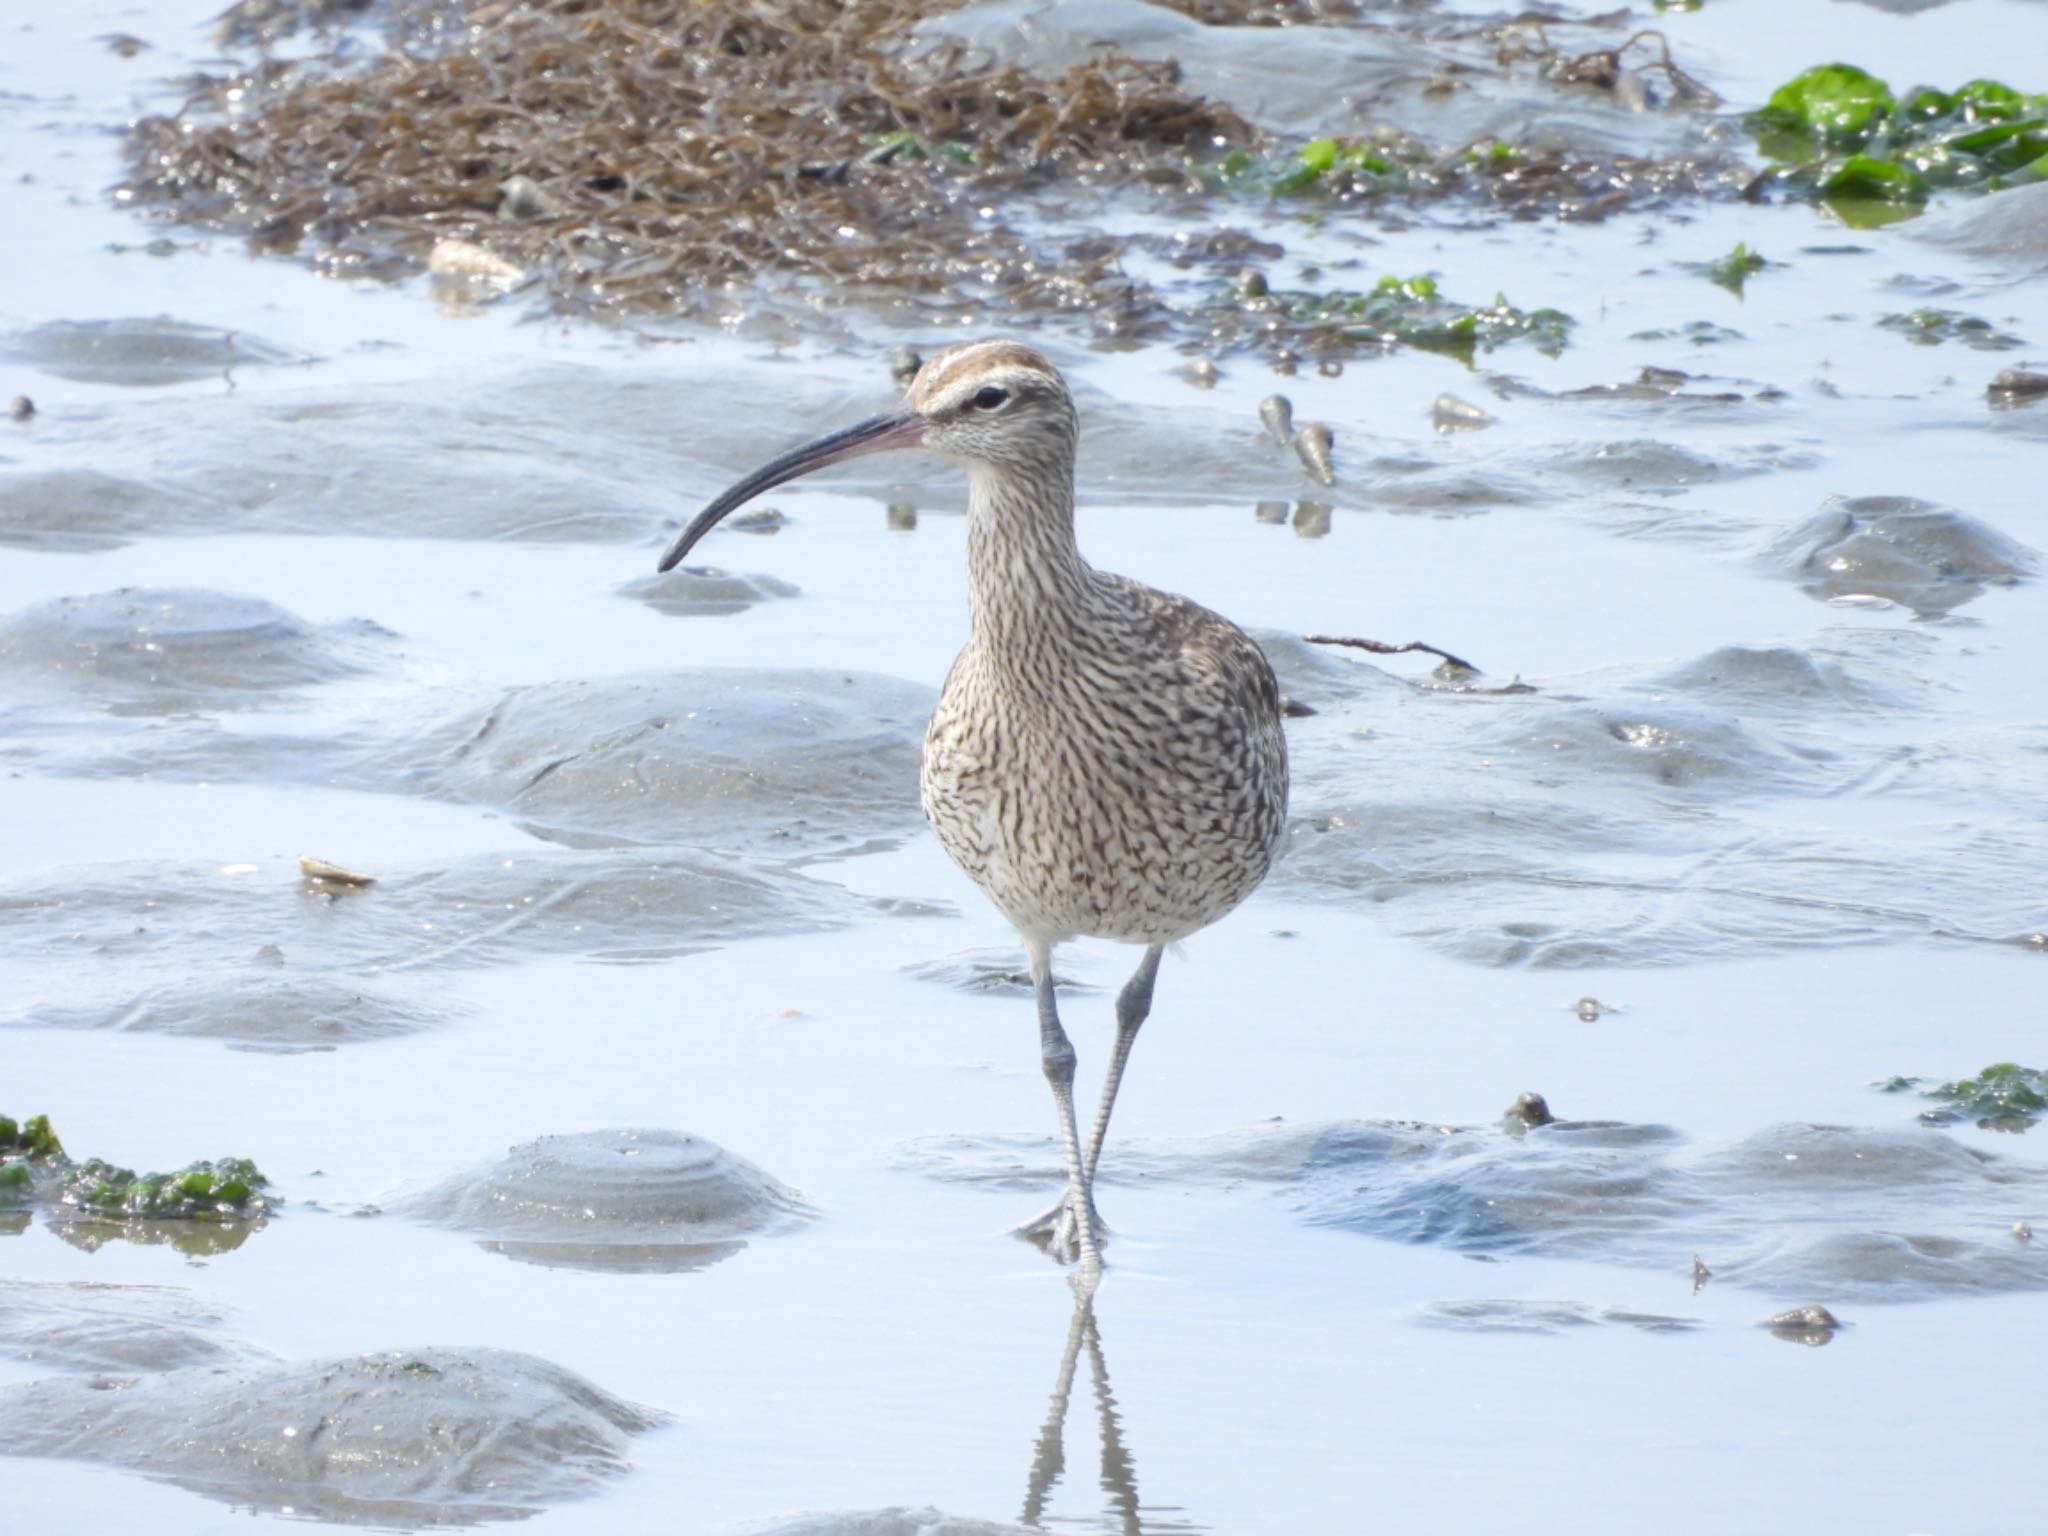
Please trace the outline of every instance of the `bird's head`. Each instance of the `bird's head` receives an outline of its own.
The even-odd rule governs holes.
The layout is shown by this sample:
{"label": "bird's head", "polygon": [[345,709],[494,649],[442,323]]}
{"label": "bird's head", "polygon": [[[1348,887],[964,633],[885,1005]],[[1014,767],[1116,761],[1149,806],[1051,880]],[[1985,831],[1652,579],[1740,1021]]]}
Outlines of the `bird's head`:
{"label": "bird's head", "polygon": [[1069,476],[1078,429],[1075,411],[1061,375],[1041,353],[1015,342],[998,340],[962,344],[935,355],[918,370],[900,409],[869,419],[799,447],[763,466],[712,501],[687,526],[662,558],[658,569],[669,571],[728,513],[771,488],[825,466],[864,454],[919,446],[962,465],[971,474],[991,472]]}

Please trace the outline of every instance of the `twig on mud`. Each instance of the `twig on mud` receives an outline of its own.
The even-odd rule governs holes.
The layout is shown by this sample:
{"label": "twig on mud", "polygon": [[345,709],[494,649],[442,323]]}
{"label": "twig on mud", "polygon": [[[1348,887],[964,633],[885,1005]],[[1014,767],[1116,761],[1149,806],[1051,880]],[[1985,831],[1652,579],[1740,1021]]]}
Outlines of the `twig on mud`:
{"label": "twig on mud", "polygon": [[1480,669],[1455,654],[1419,641],[1397,644],[1356,637],[1313,634],[1303,637],[1307,643],[1347,647],[1385,655],[1413,652],[1421,652],[1437,656],[1453,667],[1478,676]]}

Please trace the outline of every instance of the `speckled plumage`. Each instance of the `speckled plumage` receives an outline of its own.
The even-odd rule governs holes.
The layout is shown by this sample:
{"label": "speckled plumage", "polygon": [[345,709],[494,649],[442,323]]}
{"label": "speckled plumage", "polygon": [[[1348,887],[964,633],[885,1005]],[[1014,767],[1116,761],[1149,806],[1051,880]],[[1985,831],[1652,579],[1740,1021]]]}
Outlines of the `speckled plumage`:
{"label": "speckled plumage", "polygon": [[975,476],[969,539],[970,639],[951,669],[926,738],[921,787],[924,809],[946,851],[1027,938],[1053,943],[1082,935],[1145,944],[1173,942],[1213,922],[1239,904],[1266,876],[1285,822],[1287,766],[1277,687],[1265,657],[1240,629],[1196,603],[1087,566],[1074,543],[1070,460],[1023,489],[992,476]]}
{"label": "speckled plumage", "polygon": [[[1092,1196],[1094,1176],[1126,1061],[1148,1012],[1163,947],[1215,921],[1240,903],[1266,876],[1284,829],[1289,781],[1278,690],[1267,660],[1243,631],[1196,603],[1087,566],[1075,544],[1073,468],[1079,425],[1063,380],[1042,354],[1014,342],[991,340],[948,349],[919,369],[902,410],[857,424],[781,456],[713,501],[686,527],[660,563],[669,570],[731,509],[775,484],[857,454],[918,445],[960,464],[971,480],[968,556],[970,638],[952,667],[927,733],[921,778],[923,806],[943,846],[1024,937],[1037,997],[1043,1067],[1055,1098],[1068,1186],[1060,1202],[1024,1228],[1093,1285],[1105,1236]],[[1146,954],[1116,1002],[1118,1032],[1091,1136],[1081,1142],[1073,1105],[1074,1050],[1059,1020],[1050,960],[1053,945],[1083,935],[1142,944]]]}

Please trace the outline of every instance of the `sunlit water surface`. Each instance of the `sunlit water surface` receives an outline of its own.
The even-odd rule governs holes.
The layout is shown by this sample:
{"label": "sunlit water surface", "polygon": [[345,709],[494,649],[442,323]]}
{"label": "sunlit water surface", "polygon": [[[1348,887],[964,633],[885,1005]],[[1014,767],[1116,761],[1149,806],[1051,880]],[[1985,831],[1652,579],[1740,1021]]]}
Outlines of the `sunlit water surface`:
{"label": "sunlit water surface", "polygon": [[[43,1282],[183,1288],[219,1315],[209,1334],[288,1361],[449,1344],[524,1350],[671,1417],[631,1442],[631,1473],[531,1517],[538,1531],[719,1531],[799,1513],[911,1506],[1067,1530],[1985,1531],[2032,1498],[2047,1269],[2010,1227],[2048,1219],[2039,1137],[1917,1126],[1921,1100],[1872,1085],[2042,1059],[2048,624],[2037,584],[2045,405],[1993,413],[1983,390],[1997,368],[2048,361],[2042,261],[1835,227],[1811,209],[1720,205],[1586,226],[1273,228],[1293,260],[1348,260],[1578,317],[1570,349],[1456,361],[1412,352],[1283,381],[1246,362],[1197,394],[1170,350],[1094,353],[1048,337],[1087,414],[1081,535],[1091,560],[1207,601],[1265,637],[1296,698],[1294,847],[1266,891],[1167,965],[1104,1163],[1112,1271],[1088,1320],[1056,1269],[1004,1231],[1044,1203],[1055,1158],[1025,993],[948,985],[1015,941],[916,825],[915,722],[964,631],[962,492],[936,467],[883,463],[773,497],[790,521],[772,536],[721,532],[702,558],[755,584],[685,617],[625,595],[679,515],[777,447],[887,402],[879,342],[778,355],[731,337],[662,344],[503,313],[440,316],[420,288],[345,287],[182,230],[167,258],[135,249],[159,232],[105,203],[120,120],[202,47],[206,4],[161,0],[10,21],[0,59],[0,327],[161,316],[259,338],[284,358],[137,388],[18,352],[0,358],[0,396],[33,395],[37,420],[0,426],[1,720],[0,1112],[49,1114],[74,1152],[150,1167],[233,1151],[267,1169],[287,1204],[241,1248],[204,1258],[118,1240],[87,1252],[35,1219],[0,1243],[17,1310]],[[544,1268],[396,1212],[406,1197],[540,1135],[658,1127],[708,1137],[798,1190],[820,1218],[694,1270]],[[1716,2],[1661,24],[1732,101],[1836,52],[1898,80],[2004,72],[2025,6],[1974,0],[1913,16]],[[255,1049],[104,1024],[273,971],[376,991],[404,1026],[327,1049]],[[247,1503],[77,1460],[8,1461],[0,1529],[214,1531]],[[259,644],[86,677],[46,658],[63,633],[52,602],[166,588],[208,623],[283,610]],[[543,793],[518,754],[573,756],[654,707],[724,733],[624,791],[638,758]],[[1433,642],[1535,692],[1445,693],[1420,665],[1300,646],[1314,632]],[[1106,1053],[1110,1000],[1134,954],[1083,943],[1062,961],[1084,1073]],[[1340,486],[1324,492],[1257,433],[1256,402],[1277,388],[1335,431]],[[2019,350],[1913,345],[1876,322],[1926,302],[1988,318]],[[1510,1135],[1501,1110],[1532,1088],[1563,1118],[1621,1122],[1584,1155],[1567,1127]],[[300,893],[298,853],[384,875],[384,885],[333,905]],[[1684,269],[1742,240],[1774,260],[1739,299]],[[1438,438],[1428,405],[1447,390],[1495,414],[1487,430]],[[1880,570],[1850,534],[1912,525],[1933,542]],[[493,768],[456,748],[496,718],[534,743]],[[1577,395],[1652,366],[1697,374],[1674,394]],[[836,722],[814,742],[774,734],[784,693]],[[1845,1321],[1832,1339],[1758,1324],[1814,1303]],[[1840,1146],[1871,1175],[1773,1170]],[[642,877],[667,895],[620,907],[601,893]],[[117,30],[158,46],[121,61],[92,39]],[[50,1375],[11,1343],[0,1383]]]}

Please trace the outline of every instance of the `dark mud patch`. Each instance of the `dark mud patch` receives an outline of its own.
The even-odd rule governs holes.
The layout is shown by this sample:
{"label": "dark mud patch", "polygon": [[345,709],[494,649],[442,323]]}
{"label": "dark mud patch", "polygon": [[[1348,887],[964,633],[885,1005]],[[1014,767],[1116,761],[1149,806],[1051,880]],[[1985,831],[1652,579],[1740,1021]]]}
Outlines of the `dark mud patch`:
{"label": "dark mud patch", "polygon": [[656,1414],[620,1400],[573,1373],[531,1356],[495,1349],[427,1348],[266,1367],[197,1368],[137,1378],[48,1379],[13,1389],[0,1404],[0,1451],[121,1466],[240,1508],[380,1526],[461,1525],[529,1516],[549,1505],[594,1493],[629,1468],[630,1437],[658,1423]]}
{"label": "dark mud patch", "polygon": [[224,1313],[187,1291],[170,1287],[11,1280],[0,1284],[0,1354],[28,1365],[65,1371],[152,1372],[225,1365],[247,1361],[257,1352],[222,1336]]}
{"label": "dark mud patch", "polygon": [[[2048,1289],[2048,1249],[2012,1239],[2011,1222],[2048,1202],[2048,1168],[1994,1157],[1939,1133],[1793,1124],[1772,1127],[1731,1145],[1695,1149],[1669,1127],[1611,1122],[1558,1120],[1495,1130],[1359,1121],[1269,1125],[1185,1141],[1111,1143],[1100,1169],[1105,1182],[1225,1190],[1263,1186],[1311,1224],[1479,1255],[1571,1258],[1690,1275],[1697,1254],[1716,1277],[1801,1301],[1895,1302]],[[904,1144],[899,1162],[930,1177],[1005,1190],[1056,1185],[1061,1177],[1056,1149],[1048,1137],[945,1135]]]}
{"label": "dark mud patch", "polygon": [[2013,587],[2036,571],[2039,559],[2032,550],[1975,518],[1912,497],[1882,496],[1841,500],[1784,535],[1772,548],[1772,558],[1797,579],[1809,594],[1824,601],[1879,600],[1909,608],[1921,619],[1939,618],[1978,598],[1993,587]]}
{"label": "dark mud patch", "polygon": [[410,765],[411,786],[499,807],[542,835],[578,844],[688,843],[695,847],[766,849],[793,859],[909,832],[918,823],[917,774],[924,729],[935,697],[929,688],[876,675],[835,672],[724,670],[655,674],[514,688],[496,703],[401,749],[394,763]]}
{"label": "dark mud patch", "polygon": [[279,1052],[332,1049],[339,1045],[397,1037],[439,1025],[458,1013],[452,1005],[389,993],[345,977],[315,975],[295,978],[253,976],[176,981],[112,1005],[53,1004],[29,1011],[17,1022],[32,1027],[117,1030],[219,1040],[232,1045]]}
{"label": "dark mud patch", "polygon": [[87,700],[114,714],[148,716],[256,705],[366,671],[374,645],[391,637],[367,621],[334,628],[315,627],[260,597],[188,588],[122,588],[41,603],[0,619],[0,673],[21,695],[52,694]]}
{"label": "dark mud patch", "polygon": [[511,1148],[502,1159],[454,1177],[431,1189],[393,1204],[393,1210],[476,1237],[485,1249],[544,1267],[620,1272],[679,1272],[707,1267],[739,1252],[753,1238],[793,1230],[816,1216],[800,1195],[755,1165],[700,1137],[646,1128],[548,1136]]}
{"label": "dark mud patch", "polygon": [[231,379],[236,369],[280,364],[300,360],[285,349],[244,333],[161,317],[51,322],[12,334],[0,342],[0,360],[19,363],[51,376],[77,382],[135,387],[165,386],[205,378]]}
{"label": "dark mud patch", "polygon": [[1529,399],[1564,404],[1615,405],[1636,408],[1630,415],[1639,420],[1647,406],[1656,416],[1679,421],[1754,420],[1754,408],[1786,399],[1784,391],[1746,379],[1688,371],[1665,366],[1642,366],[1634,376],[1609,383],[1552,392],[1514,375],[1495,373],[1487,377],[1488,385],[1501,400]]}

